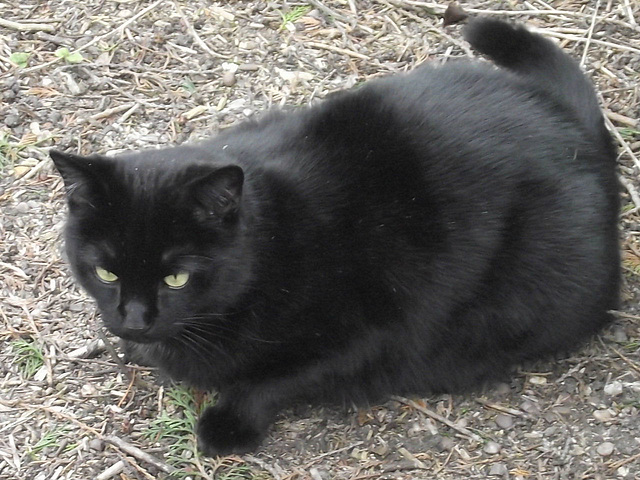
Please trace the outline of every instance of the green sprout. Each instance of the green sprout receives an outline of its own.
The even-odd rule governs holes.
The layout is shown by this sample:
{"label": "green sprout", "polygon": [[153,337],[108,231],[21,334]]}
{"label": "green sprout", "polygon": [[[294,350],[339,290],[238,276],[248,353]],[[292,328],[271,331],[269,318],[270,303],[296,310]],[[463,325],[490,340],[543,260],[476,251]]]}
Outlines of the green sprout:
{"label": "green sprout", "polygon": [[307,5],[296,7],[284,15],[281,11],[280,14],[282,18],[282,22],[279,28],[279,32],[280,31],[284,30],[289,23],[293,24],[294,23],[301,18],[311,10],[311,6]]}
{"label": "green sprout", "polygon": [[37,459],[37,455],[41,453],[45,448],[52,447],[59,447],[60,445],[59,441],[61,437],[68,433],[68,429],[63,427],[59,427],[47,431],[44,434],[28,452],[28,454],[33,460]]}
{"label": "green sprout", "polygon": [[190,78],[184,78],[186,79],[182,82],[181,87],[186,91],[190,93],[195,93],[197,89],[196,88],[195,84],[193,82]]}
{"label": "green sprout", "polygon": [[622,128],[618,128],[618,131],[622,137],[626,140],[633,140],[635,137],[640,136],[640,130],[635,129],[631,128],[624,127]]}
{"label": "green sprout", "polygon": [[44,364],[44,355],[40,347],[36,343],[34,340],[30,341],[20,338],[11,343],[12,351],[16,354],[15,361],[24,377],[31,378]]}
{"label": "green sprout", "polygon": [[81,53],[77,51],[72,52],[71,53],[67,47],[63,47],[58,49],[54,52],[55,56],[61,59],[70,64],[76,64],[81,63],[84,59]]}
{"label": "green sprout", "polygon": [[21,68],[25,68],[27,66],[29,57],[30,57],[30,54],[23,52],[15,52],[10,55],[9,60],[16,65]]}
{"label": "green sprout", "polygon": [[144,436],[150,440],[162,442],[168,444],[168,451],[166,455],[167,462],[179,469],[173,476],[205,476],[197,472],[197,460],[199,456],[193,432],[195,431],[198,415],[207,407],[216,403],[209,394],[200,399],[196,395],[194,390],[181,386],[175,386],[166,391],[166,404],[172,412],[163,411],[150,425]]}

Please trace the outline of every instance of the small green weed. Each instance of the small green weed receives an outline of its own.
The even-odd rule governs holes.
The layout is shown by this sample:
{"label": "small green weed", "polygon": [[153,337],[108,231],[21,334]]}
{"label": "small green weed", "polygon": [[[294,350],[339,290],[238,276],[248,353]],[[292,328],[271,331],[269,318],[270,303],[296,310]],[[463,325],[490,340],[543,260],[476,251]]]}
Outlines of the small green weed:
{"label": "small green weed", "polygon": [[640,130],[629,128],[623,127],[625,128],[618,128],[618,130],[622,137],[626,140],[633,140],[637,137],[640,137]]}
{"label": "small green weed", "polygon": [[180,470],[172,474],[177,477],[192,476],[198,476],[202,478],[207,477],[197,472],[199,462],[195,462],[199,455],[194,437],[194,433],[198,416],[205,408],[214,404],[214,399],[209,395],[200,396],[192,389],[181,386],[175,386],[166,391],[165,403],[170,413],[163,411],[158,418],[152,421],[147,432],[145,432],[145,437],[151,440],[163,442],[168,445],[167,462]]}
{"label": "small green weed", "polygon": [[623,349],[627,352],[632,353],[639,349],[640,347],[640,340],[638,341],[631,341],[623,345]]}
{"label": "small green weed", "polygon": [[38,147],[42,144],[51,140],[54,136],[49,136],[38,139],[36,135],[32,134],[24,135],[22,139],[18,141],[15,140],[15,137],[11,138],[9,131],[0,131],[0,169],[10,166],[15,164],[23,150],[34,147]]}
{"label": "small green weed", "polygon": [[186,91],[193,94],[197,91],[196,87],[192,80],[189,78],[184,78],[186,79],[182,82],[181,87]]}
{"label": "small green weed", "polygon": [[25,378],[30,378],[41,368],[44,363],[44,355],[39,345],[33,340],[30,341],[23,338],[19,338],[11,343],[11,349],[16,354],[15,361],[20,371]]}
{"label": "small green weed", "polygon": [[28,452],[28,454],[31,458],[35,460],[40,453],[46,448],[51,447],[60,447],[59,439],[68,433],[68,429],[63,427],[59,427],[47,431],[38,441]]}
{"label": "small green weed", "polygon": [[84,59],[81,53],[76,51],[71,53],[67,47],[63,47],[58,49],[54,52],[55,56],[62,59],[67,63],[72,64],[76,64],[81,63]]}
{"label": "small green weed", "polygon": [[280,31],[284,30],[289,23],[294,23],[301,18],[307,13],[311,10],[311,6],[307,5],[303,5],[294,8],[287,13],[279,12],[282,18],[282,22],[279,28],[279,32]]}
{"label": "small green weed", "polygon": [[252,471],[250,467],[246,466],[236,466],[231,468],[227,471],[218,476],[215,476],[216,480],[253,480],[257,478]]}
{"label": "small green weed", "polygon": [[13,164],[16,160],[19,149],[17,144],[9,140],[9,134],[6,132],[0,132],[0,168]]}
{"label": "small green weed", "polygon": [[15,52],[10,55],[9,60],[13,63],[17,65],[18,67],[23,68],[27,67],[28,62],[30,55],[30,54],[23,52]]}

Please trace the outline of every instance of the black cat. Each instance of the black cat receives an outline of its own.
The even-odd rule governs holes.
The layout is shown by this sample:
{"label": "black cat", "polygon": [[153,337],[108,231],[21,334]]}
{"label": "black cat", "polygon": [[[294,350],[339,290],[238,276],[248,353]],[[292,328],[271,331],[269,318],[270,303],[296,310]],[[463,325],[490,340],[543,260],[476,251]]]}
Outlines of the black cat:
{"label": "black cat", "polygon": [[204,412],[197,429],[201,450],[211,455],[256,449],[278,411],[296,401],[373,401],[389,395],[463,390],[505,373],[513,364],[571,348],[607,323],[618,298],[619,262],[617,235],[618,195],[614,150],[592,89],[575,62],[545,38],[495,20],[475,20],[466,31],[468,41],[507,70],[481,62],[453,62],[371,82],[355,90],[338,94],[315,107],[268,115],[256,122],[247,122],[203,143],[108,157],[84,157],[52,151],[51,155],[66,184],[69,208],[65,245],[78,282],[96,299],[107,329],[124,339],[132,351],[178,380],[220,391],[218,404]]}

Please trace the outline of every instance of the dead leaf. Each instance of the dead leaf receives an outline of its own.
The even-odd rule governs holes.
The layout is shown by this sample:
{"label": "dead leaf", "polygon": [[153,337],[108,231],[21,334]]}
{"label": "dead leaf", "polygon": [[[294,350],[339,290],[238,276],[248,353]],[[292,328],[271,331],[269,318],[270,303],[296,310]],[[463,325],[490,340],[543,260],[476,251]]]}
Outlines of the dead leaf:
{"label": "dead leaf", "polygon": [[29,94],[42,97],[48,97],[62,95],[60,92],[52,88],[48,87],[33,87],[28,90]]}
{"label": "dead leaf", "polygon": [[444,13],[443,19],[443,26],[446,26],[461,22],[467,18],[468,18],[468,15],[457,2],[452,2],[447,8]]}

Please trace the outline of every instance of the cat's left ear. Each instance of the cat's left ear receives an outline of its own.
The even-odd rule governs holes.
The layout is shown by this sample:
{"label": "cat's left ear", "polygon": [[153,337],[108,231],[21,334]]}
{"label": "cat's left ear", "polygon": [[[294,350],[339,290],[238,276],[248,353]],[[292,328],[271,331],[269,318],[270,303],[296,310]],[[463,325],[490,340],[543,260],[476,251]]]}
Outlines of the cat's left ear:
{"label": "cat's left ear", "polygon": [[212,172],[206,174],[201,178],[195,181],[192,186],[196,201],[203,210],[204,216],[209,218],[214,217],[218,219],[227,219],[238,213],[241,200],[244,181],[244,173],[241,167],[235,165],[231,165],[216,169]]}
{"label": "cat's left ear", "polygon": [[70,207],[84,206],[88,205],[94,208],[98,200],[103,197],[106,191],[105,178],[111,170],[111,163],[108,158],[97,155],[86,157],[54,150],[50,150],[49,154],[56,168],[62,177],[66,188],[67,197]]}

